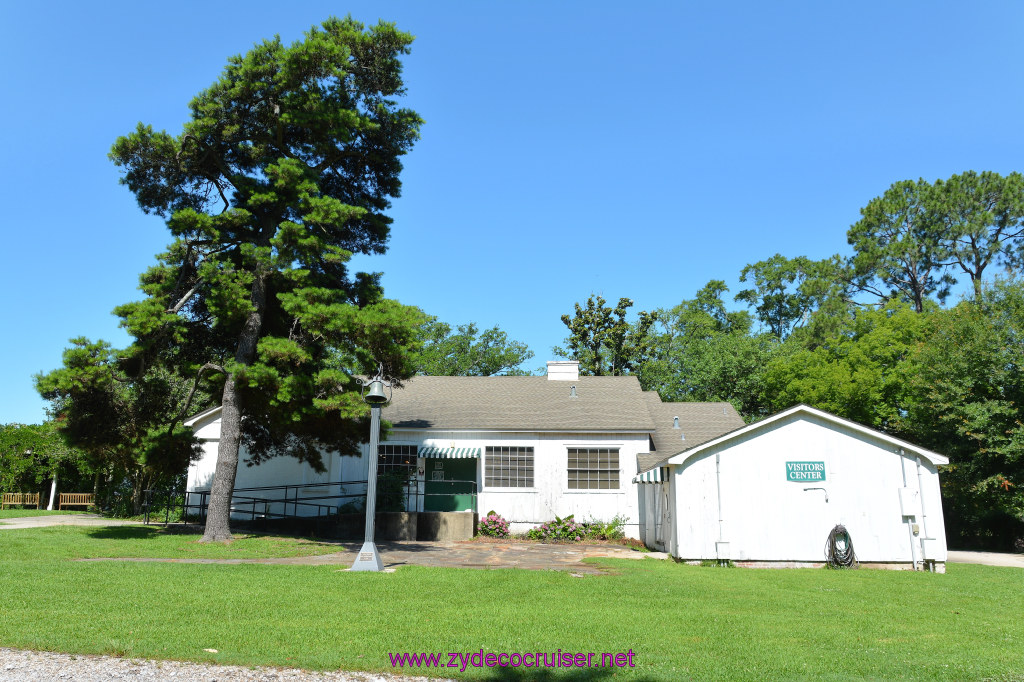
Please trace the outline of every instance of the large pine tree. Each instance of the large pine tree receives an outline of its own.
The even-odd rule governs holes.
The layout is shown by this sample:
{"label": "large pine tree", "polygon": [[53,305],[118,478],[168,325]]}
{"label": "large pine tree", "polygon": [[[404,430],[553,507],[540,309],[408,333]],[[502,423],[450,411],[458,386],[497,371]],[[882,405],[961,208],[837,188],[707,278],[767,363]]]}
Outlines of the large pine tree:
{"label": "large pine tree", "polygon": [[414,145],[422,121],[414,111],[399,107],[394,98],[404,93],[400,57],[408,53],[412,36],[382,22],[368,29],[354,20],[331,18],[288,47],[275,37],[230,60],[219,80],[191,100],[191,118],[177,137],[142,124],[116,141],[110,155],[143,210],[164,217],[175,241],[141,279],[146,299],[122,306],[116,311],[137,341],[138,371],[157,359],[203,379],[223,379],[221,435],[204,541],[228,541],[230,501],[243,440],[254,462],[286,452],[319,468],[323,451],[352,452],[367,430],[359,419],[367,414],[352,376],[381,364],[392,377],[408,376],[412,370],[406,354],[422,318],[418,310],[384,299],[376,276],[350,273],[347,264],[352,253],[377,254],[385,252],[391,220],[383,213],[400,191],[400,158]]}

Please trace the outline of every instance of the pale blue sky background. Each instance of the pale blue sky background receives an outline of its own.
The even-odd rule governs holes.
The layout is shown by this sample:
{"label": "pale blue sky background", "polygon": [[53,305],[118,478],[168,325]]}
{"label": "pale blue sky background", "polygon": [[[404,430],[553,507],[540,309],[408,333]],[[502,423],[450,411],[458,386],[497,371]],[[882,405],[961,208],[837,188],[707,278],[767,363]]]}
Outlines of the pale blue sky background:
{"label": "pale blue sky background", "polygon": [[735,294],[742,266],[778,253],[816,257],[848,251],[844,234],[864,204],[899,179],[942,178],[967,170],[1022,171],[1022,73],[1020,53],[1024,4],[1013,2],[637,2],[435,2],[57,3],[0,3],[3,262],[0,271],[0,422],[39,422],[45,406],[32,389],[32,374],[57,367],[69,337],[80,335],[127,343],[110,310],[137,297],[137,277],[169,239],[160,220],[142,215],[105,155],[114,139],[142,121],[178,133],[192,96],[215,80],[228,57],[277,32],[289,42],[330,14],[390,20],[418,37],[406,62],[407,103],[426,119],[422,140],[406,160],[403,197],[394,206],[395,225],[388,255],[359,261],[361,268],[384,272],[386,294],[454,323],[497,324],[537,352],[529,368],[540,367],[566,335],[559,317],[593,292],[613,301],[629,295],[641,310],[672,306],[713,278],[726,279]]}

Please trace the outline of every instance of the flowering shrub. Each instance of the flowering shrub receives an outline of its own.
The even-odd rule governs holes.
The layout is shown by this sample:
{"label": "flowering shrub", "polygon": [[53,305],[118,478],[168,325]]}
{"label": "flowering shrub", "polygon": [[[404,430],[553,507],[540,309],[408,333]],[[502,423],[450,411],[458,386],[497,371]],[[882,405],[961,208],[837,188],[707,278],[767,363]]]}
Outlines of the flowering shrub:
{"label": "flowering shrub", "polygon": [[583,540],[586,534],[586,527],[574,521],[573,514],[563,518],[556,516],[554,520],[532,529],[527,532],[527,538],[534,540],[555,540],[569,542],[575,542]]}
{"label": "flowering shrub", "polygon": [[585,539],[598,540],[616,540],[624,537],[624,526],[626,518],[620,515],[615,517],[608,523],[598,521],[576,522],[573,515],[562,518],[556,516],[554,520],[541,525],[530,530],[526,533],[526,538],[533,540],[551,540],[567,542],[577,542]]}
{"label": "flowering shrub", "polygon": [[493,511],[489,511],[487,515],[479,521],[478,531],[480,535],[499,538],[506,538],[510,535],[508,523],[504,518]]}
{"label": "flowering shrub", "polygon": [[601,540],[617,540],[624,537],[624,528],[626,517],[621,515],[616,515],[610,522],[606,523],[599,521],[591,521],[584,524],[586,531],[586,537],[590,539]]}

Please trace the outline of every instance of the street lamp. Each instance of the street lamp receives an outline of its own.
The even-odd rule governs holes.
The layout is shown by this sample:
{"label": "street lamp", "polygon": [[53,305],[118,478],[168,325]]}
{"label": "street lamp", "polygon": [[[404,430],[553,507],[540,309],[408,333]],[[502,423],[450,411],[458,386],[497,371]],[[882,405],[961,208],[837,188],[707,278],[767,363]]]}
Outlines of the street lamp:
{"label": "street lamp", "polygon": [[[366,520],[364,542],[350,571],[383,571],[383,564],[374,542],[377,472],[378,463],[380,412],[381,406],[390,400],[392,383],[384,377],[382,364],[377,375],[370,379],[360,382],[364,388],[363,398],[371,407],[371,431],[370,436],[366,506],[365,504]],[[388,388],[388,395],[385,394],[384,388]]]}

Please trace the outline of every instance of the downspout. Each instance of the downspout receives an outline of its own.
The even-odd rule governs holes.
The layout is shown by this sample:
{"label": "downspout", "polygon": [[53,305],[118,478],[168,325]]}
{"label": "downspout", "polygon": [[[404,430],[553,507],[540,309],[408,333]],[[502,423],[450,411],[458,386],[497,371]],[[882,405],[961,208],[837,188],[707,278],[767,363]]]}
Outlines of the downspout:
{"label": "downspout", "polygon": [[[922,539],[930,539],[927,529],[927,516],[925,504],[925,492],[923,488],[923,482],[921,460],[919,456],[916,459],[916,465],[919,488],[918,489],[920,499],[921,511],[921,521]],[[929,570],[933,570],[934,566],[934,560],[929,563]],[[926,562],[928,557],[922,557]]]}
{"label": "downspout", "polygon": [[922,474],[921,469],[922,469],[920,457],[917,457],[916,462],[918,480],[922,519],[922,532],[925,539],[930,538],[927,529],[927,515],[925,505]]}
{"label": "downspout", "polygon": [[[913,570],[918,571],[918,562],[913,531],[913,523],[910,517],[907,521],[908,535],[911,549]],[[907,488],[907,479],[905,467],[905,460],[906,458],[905,451],[901,448],[898,452],[900,456],[901,470],[904,488]]]}
{"label": "downspout", "polygon": [[717,492],[718,514],[719,537],[718,542],[724,542],[722,505],[721,495],[720,472],[720,454],[716,454],[716,482]]}

